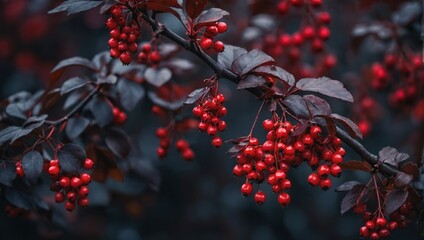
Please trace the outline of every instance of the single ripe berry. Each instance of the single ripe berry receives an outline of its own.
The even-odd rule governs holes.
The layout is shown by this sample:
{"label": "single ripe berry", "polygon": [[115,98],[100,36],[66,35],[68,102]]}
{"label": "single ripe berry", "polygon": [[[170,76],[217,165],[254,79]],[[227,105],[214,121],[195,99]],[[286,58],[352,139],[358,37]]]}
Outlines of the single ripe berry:
{"label": "single ripe berry", "polygon": [[370,235],[370,239],[373,240],[379,240],[380,238],[379,234],[376,232],[372,232]]}
{"label": "single ripe berry", "polygon": [[290,180],[288,179],[284,179],[281,184],[281,188],[285,190],[288,189],[290,189],[292,185]]}
{"label": "single ripe berry", "polygon": [[370,233],[367,227],[366,226],[362,226],[360,229],[360,236],[364,238],[367,238],[370,234]]}
{"label": "single ripe berry", "polygon": [[279,14],[284,14],[288,12],[289,6],[287,2],[285,1],[280,1],[277,6],[277,10]]}
{"label": "single ripe berry", "polygon": [[320,182],[320,187],[324,190],[329,190],[327,189],[331,188],[332,183],[330,179],[322,179]]}
{"label": "single ripe berry", "polygon": [[208,34],[209,34],[213,36],[217,35],[218,34],[218,30],[217,26],[210,26],[206,28],[207,35]]}
{"label": "single ripe berry", "polygon": [[62,177],[59,182],[60,186],[63,188],[68,188],[70,186],[70,182],[71,182],[69,178],[67,177]]}
{"label": "single ripe berry", "polygon": [[330,167],[330,172],[332,176],[336,177],[340,177],[342,170],[340,166],[336,164],[332,164]]}
{"label": "single ripe berry", "polygon": [[82,184],[82,183],[81,179],[77,177],[73,177],[71,180],[71,187],[76,189],[77,188],[81,186]]}
{"label": "single ripe berry", "polygon": [[219,33],[223,33],[227,31],[228,27],[226,23],[224,22],[218,22],[216,25],[217,28]]}
{"label": "single ripe berry", "polygon": [[65,194],[62,192],[57,192],[55,195],[55,202],[57,203],[61,203],[65,201]]}
{"label": "single ripe berry", "polygon": [[254,201],[259,205],[263,204],[265,202],[266,198],[266,196],[264,192],[260,191],[256,192],[256,193],[254,197]]}
{"label": "single ripe berry", "polygon": [[149,58],[149,62],[150,61],[153,63],[158,63],[161,59],[161,57],[159,51],[154,51],[150,53],[148,57]]}
{"label": "single ripe berry", "polygon": [[214,44],[214,47],[215,51],[219,52],[223,52],[225,47],[224,43],[220,41],[216,41]]}
{"label": "single ripe berry", "polygon": [[80,188],[78,192],[78,196],[81,198],[85,197],[89,194],[89,190],[87,186],[84,186],[80,187]]}
{"label": "single ripe berry", "polygon": [[189,145],[187,141],[183,139],[179,139],[176,143],[175,145],[178,151],[182,151],[190,147],[189,146]]}
{"label": "single ripe berry", "polygon": [[395,221],[391,221],[393,222],[390,222],[388,227],[389,227],[390,230],[394,230],[397,229],[398,225],[399,224]]}
{"label": "single ripe berry", "polygon": [[288,132],[287,129],[283,128],[284,127],[279,127],[275,132],[277,138],[286,138],[288,136]]}
{"label": "single ripe berry", "polygon": [[339,164],[343,161],[343,157],[339,154],[336,153],[332,155],[331,162],[334,164]]}
{"label": "single ripe berry", "polygon": [[390,233],[390,232],[387,228],[383,228],[379,230],[379,234],[378,234],[380,238],[385,238],[389,237]]}
{"label": "single ripe berry", "polygon": [[279,194],[278,198],[278,202],[284,207],[285,207],[289,204],[291,199],[290,200],[290,195],[287,193],[282,193],[280,194]]}
{"label": "single ripe berry", "polygon": [[127,65],[131,63],[131,56],[129,52],[127,51],[125,51],[121,53],[119,58],[121,62],[125,65]]}
{"label": "single ripe berry", "polygon": [[76,193],[74,191],[70,191],[67,193],[67,197],[68,201],[75,201],[77,197]]}
{"label": "single ripe berry", "polygon": [[376,225],[380,226],[381,227],[385,227],[387,224],[387,220],[383,217],[379,217],[381,218],[377,218],[376,221]]}
{"label": "single ripe berry", "polygon": [[241,186],[241,191],[243,195],[244,197],[245,195],[245,197],[250,195],[252,193],[253,189],[253,187],[251,183],[246,183]]}
{"label": "single ripe berry", "polygon": [[92,161],[90,158],[86,158],[88,159],[85,159],[84,164],[84,168],[87,170],[89,170],[93,169],[94,165],[93,159]]}
{"label": "single ripe berry", "polygon": [[375,225],[374,221],[370,220],[366,222],[366,227],[370,230],[374,230],[375,226]]}
{"label": "single ripe berry", "polygon": [[49,175],[54,176],[58,176],[60,172],[60,170],[58,166],[50,166],[48,170]]}
{"label": "single ripe berry", "polygon": [[70,201],[67,201],[65,204],[65,209],[70,212],[72,212],[75,208],[75,203]]}
{"label": "single ripe berry", "polygon": [[212,145],[217,148],[219,148],[222,144],[222,139],[220,137],[216,136],[212,139]]}
{"label": "single ripe berry", "polygon": [[190,161],[194,159],[195,155],[193,151],[194,150],[192,150],[188,148],[189,149],[187,149],[182,152],[182,156],[184,160]]}
{"label": "single ripe berry", "polygon": [[316,186],[320,183],[320,179],[319,175],[315,173],[311,173],[308,177],[308,181],[312,186]]}
{"label": "single ripe berry", "polygon": [[211,46],[212,48],[213,42],[210,38],[203,37],[200,41],[200,47],[205,50],[210,48]]}
{"label": "single ripe berry", "polygon": [[241,165],[238,164],[234,166],[233,171],[234,176],[242,176],[244,173],[243,169]]}
{"label": "single ripe berry", "polygon": [[80,198],[78,201],[78,205],[81,207],[87,207],[89,204],[89,199],[87,198]]}
{"label": "single ripe berry", "polygon": [[166,158],[167,154],[168,156],[168,152],[165,148],[161,147],[158,147],[156,150],[156,154],[157,154],[159,158]]}
{"label": "single ripe berry", "polygon": [[310,134],[305,134],[302,139],[302,140],[304,144],[309,146],[313,145],[314,141],[314,140]]}
{"label": "single ripe berry", "polygon": [[322,165],[318,167],[317,172],[319,176],[324,177],[328,176],[330,173],[330,168],[329,166],[325,164],[326,165]]}
{"label": "single ripe berry", "polygon": [[264,120],[262,124],[263,128],[267,131],[271,131],[274,127],[274,122],[272,120],[268,119]]}
{"label": "single ripe berry", "polygon": [[310,133],[311,137],[315,139],[319,138],[321,135],[322,130],[321,129],[319,126],[313,126],[312,128],[311,126]]}
{"label": "single ripe berry", "polygon": [[91,178],[90,174],[86,173],[82,173],[80,176],[80,177],[82,184],[83,185],[87,185],[91,182]]}

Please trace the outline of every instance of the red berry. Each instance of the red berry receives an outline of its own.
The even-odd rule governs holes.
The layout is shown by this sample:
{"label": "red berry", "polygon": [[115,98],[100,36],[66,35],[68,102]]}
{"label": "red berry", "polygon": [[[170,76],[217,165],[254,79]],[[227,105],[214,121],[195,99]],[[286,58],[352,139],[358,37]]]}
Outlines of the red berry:
{"label": "red berry", "polygon": [[318,175],[322,177],[328,176],[330,173],[330,168],[329,166],[325,164],[325,165],[318,166],[320,167],[317,170]]}
{"label": "red berry", "polygon": [[112,38],[110,38],[108,42],[109,47],[112,48],[117,48],[118,46],[118,41],[116,39]]}
{"label": "red berry", "polygon": [[121,62],[125,65],[127,65],[131,63],[131,57],[129,52],[127,51],[123,51],[125,52],[122,52],[119,58]]}
{"label": "red berry", "polygon": [[353,209],[354,213],[360,215],[365,213],[366,211],[366,205],[364,204],[357,204],[359,205],[355,205],[355,207]]}
{"label": "red berry", "polygon": [[194,150],[192,150],[188,148],[189,149],[187,149],[182,152],[182,156],[184,160],[190,161],[194,159],[195,155],[193,151]]}
{"label": "red berry", "polygon": [[80,187],[80,188],[78,192],[79,197],[81,198],[85,197],[89,194],[89,190],[87,186],[84,186]]}
{"label": "red berry", "polygon": [[264,120],[262,124],[263,128],[267,131],[271,131],[274,127],[274,122],[272,120],[268,119]]}
{"label": "red berry", "polygon": [[245,195],[245,197],[250,195],[252,193],[253,189],[253,187],[251,183],[246,183],[241,186],[241,191],[243,195],[244,197]]}
{"label": "red berry", "polygon": [[310,133],[311,137],[315,139],[319,138],[321,135],[322,130],[321,129],[319,126],[313,126],[312,128],[311,126]]}
{"label": "red berry", "polygon": [[71,180],[71,187],[76,189],[77,188],[81,186],[82,184],[82,183],[81,179],[77,177],[73,177]]}
{"label": "red berry", "polygon": [[288,179],[284,179],[281,184],[281,188],[285,190],[288,189],[290,189],[292,185],[290,180]]}
{"label": "red berry", "polygon": [[62,177],[59,182],[60,186],[63,188],[68,188],[70,186],[70,182],[71,182],[69,178],[67,177]]}
{"label": "red berry", "polygon": [[91,181],[91,175],[87,173],[82,173],[80,176],[80,178],[83,186],[84,185],[88,185]]}
{"label": "red berry", "polygon": [[60,172],[60,170],[58,166],[52,166],[50,167],[49,167],[48,171],[49,175],[54,176],[58,176]]}
{"label": "red berry", "polygon": [[21,177],[23,177],[25,174],[23,169],[22,166],[17,166],[16,169],[16,174]]}
{"label": "red berry", "polygon": [[294,6],[299,7],[303,5],[303,0],[290,0],[290,3]]}
{"label": "red berry", "polygon": [[389,227],[390,230],[394,230],[397,229],[398,225],[399,224],[395,221],[391,221],[393,222],[390,222],[388,227]]}
{"label": "red berry", "polygon": [[370,236],[370,239],[373,240],[379,240],[380,238],[378,233],[376,232],[372,232]]}
{"label": "red berry", "polygon": [[161,57],[159,51],[154,51],[150,53],[148,57],[149,58],[149,62],[150,61],[153,63],[158,63],[161,59]]}
{"label": "red berry", "polygon": [[118,17],[122,14],[122,10],[118,7],[113,7],[111,11],[111,14],[116,17]]}
{"label": "red berry", "polygon": [[67,201],[65,204],[65,209],[70,212],[72,212],[75,208],[75,203],[70,201]]}
{"label": "red berry", "polygon": [[275,161],[275,157],[271,154],[266,154],[264,158],[264,162],[268,165],[272,165]]}
{"label": "red berry", "polygon": [[220,137],[216,136],[212,139],[212,145],[217,148],[219,148],[222,144],[222,139]]}
{"label": "red berry", "polygon": [[89,204],[89,199],[87,198],[80,198],[78,201],[78,205],[81,207],[87,207]]}
{"label": "red berry", "polygon": [[286,173],[282,170],[280,169],[276,171],[274,175],[275,175],[275,177],[279,180],[285,179],[286,177]]}
{"label": "red berry", "polygon": [[336,153],[332,155],[331,162],[334,164],[339,164],[343,161],[343,157],[339,154]]}
{"label": "red berry", "polygon": [[289,6],[287,2],[285,1],[280,1],[277,6],[277,9],[278,13],[283,14],[287,13],[289,8]]}
{"label": "red berry", "polygon": [[209,38],[204,37],[200,40],[200,44],[199,44],[201,48],[205,50],[210,48],[213,44],[213,41]]}
{"label": "red berry", "polygon": [[305,134],[302,139],[303,143],[306,145],[313,145],[314,141],[314,140],[311,135],[307,134]]}
{"label": "red berry", "polygon": [[214,44],[214,47],[215,51],[219,52],[223,52],[225,47],[224,43],[220,41],[216,41]]}
{"label": "red berry", "polygon": [[320,182],[320,187],[324,190],[329,190],[327,189],[331,188],[332,183],[330,179],[322,179]]}
{"label": "red berry", "polygon": [[217,28],[219,33],[223,33],[227,31],[228,28],[226,23],[224,22],[218,22],[216,25]]}
{"label": "red berry", "polygon": [[289,194],[287,193],[283,193],[279,194],[278,198],[278,202],[284,207],[285,207],[289,204],[291,199]]}
{"label": "red berry", "polygon": [[375,225],[374,221],[370,220],[366,222],[366,227],[370,230],[374,230],[375,226]]}
{"label": "red berry", "polygon": [[213,36],[217,35],[218,34],[218,30],[217,26],[208,26],[206,29],[207,34],[209,34]]}
{"label": "red berry", "polygon": [[61,203],[65,201],[65,194],[62,192],[57,192],[55,195],[55,202],[57,203]]}
{"label": "red berry", "polygon": [[236,176],[242,176],[244,173],[243,169],[241,165],[238,164],[234,166],[233,170],[233,174]]}
{"label": "red berry", "polygon": [[331,32],[330,31],[327,27],[321,27],[318,32],[319,39],[320,37],[323,40],[327,40],[330,36]]}
{"label": "red berry", "polygon": [[319,175],[315,173],[311,173],[308,177],[308,181],[312,186],[316,186],[320,183],[320,179]]}
{"label": "red berry", "polygon": [[304,28],[302,33],[304,38],[309,39],[313,38],[315,34],[315,31],[313,27],[309,26],[308,26]]}
{"label": "red berry", "polygon": [[286,138],[288,136],[288,132],[287,129],[283,128],[284,127],[279,127],[275,132],[277,138]]}
{"label": "red berry", "polygon": [[314,7],[320,7],[322,4],[322,0],[310,0],[311,5]]}
{"label": "red berry", "polygon": [[336,164],[332,164],[330,167],[330,171],[332,176],[336,177],[340,177],[342,170],[340,166]]}
{"label": "red berry", "polygon": [[381,238],[385,238],[389,237],[390,233],[388,229],[387,228],[384,228],[380,229],[379,233],[379,237]]}
{"label": "red berry", "polygon": [[260,191],[256,192],[256,193],[254,197],[254,201],[258,204],[260,205],[264,203],[266,199],[266,196],[264,192]]}
{"label": "red berry", "polygon": [[94,165],[94,163],[90,158],[86,158],[88,159],[85,159],[84,163],[84,167],[86,170],[90,170],[93,169]]}
{"label": "red berry", "polygon": [[380,226],[381,227],[385,227],[387,224],[387,220],[383,217],[379,217],[381,218],[377,218],[376,221],[376,225]]}
{"label": "red berry", "polygon": [[370,233],[367,227],[366,226],[362,226],[360,229],[360,233],[361,237],[366,238],[370,235]]}
{"label": "red berry", "polygon": [[178,151],[182,151],[188,148],[189,148],[189,144],[186,140],[182,139],[179,139],[176,143],[175,145]]}
{"label": "red berry", "polygon": [[268,178],[267,180],[270,185],[274,185],[278,183],[279,179],[274,175],[276,174],[271,174],[267,176],[269,177]]}
{"label": "red berry", "polygon": [[295,153],[295,148],[293,146],[289,145],[287,145],[286,147],[285,145],[284,151],[284,155],[294,155]]}
{"label": "red berry", "polygon": [[327,12],[322,12],[318,14],[317,17],[318,21],[321,23],[325,24],[329,24],[331,21],[331,17],[329,13]]}
{"label": "red berry", "polygon": [[67,193],[67,197],[68,201],[75,201],[77,197],[75,192],[74,191],[70,191]]}
{"label": "red berry", "polygon": [[204,112],[202,107],[198,106],[196,106],[195,108],[194,106],[192,113],[193,111],[193,114],[197,117],[201,117]]}

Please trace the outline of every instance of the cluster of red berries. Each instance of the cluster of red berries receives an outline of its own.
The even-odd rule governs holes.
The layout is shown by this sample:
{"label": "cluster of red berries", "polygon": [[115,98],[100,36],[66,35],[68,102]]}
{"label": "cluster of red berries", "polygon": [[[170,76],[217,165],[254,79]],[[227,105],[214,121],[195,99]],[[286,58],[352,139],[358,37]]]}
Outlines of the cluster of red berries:
{"label": "cluster of red berries", "polygon": [[225,98],[223,94],[217,94],[217,95],[206,100],[201,102],[199,105],[193,108],[193,114],[201,120],[198,125],[198,129],[203,132],[207,132],[208,135],[213,136],[212,142],[211,142],[214,147],[219,148],[222,144],[222,139],[216,134],[225,130],[226,128],[226,122],[220,119],[227,114],[227,108],[223,105]]}
{"label": "cluster of red berries", "polygon": [[161,59],[161,56],[159,51],[155,50],[152,51],[152,45],[148,43],[147,43],[143,45],[140,52],[139,51],[138,57],[137,59],[139,63],[144,64],[148,64],[155,65],[159,63]]}
{"label": "cluster of red berries", "polygon": [[112,107],[113,118],[113,122],[117,125],[120,125],[125,123],[127,119],[127,114],[123,111],[117,107]]}
{"label": "cluster of red berries", "polygon": [[[319,186],[325,190],[329,189],[331,185],[330,175],[337,177],[340,176],[342,170],[339,164],[343,161],[343,156],[346,152],[341,146],[341,142],[340,138],[329,136],[325,138],[321,136],[322,129],[318,126],[313,126],[309,128],[309,132],[299,136],[292,136],[298,126],[293,126],[289,121],[282,121],[277,118],[275,120],[267,119],[263,121],[262,126],[267,132],[266,141],[260,146],[258,139],[252,137],[238,144],[243,147],[238,153],[236,157],[237,163],[233,169],[234,176],[246,176],[246,183],[242,185],[241,191],[244,196],[250,195],[253,191],[252,180],[261,183],[266,179],[272,187],[273,192],[278,194],[278,201],[283,206],[287,206],[290,201],[290,195],[284,191],[291,189],[291,182],[287,178],[287,174],[291,166],[295,167],[300,165],[304,160],[313,168],[317,169],[316,173],[309,174],[308,181],[312,186]],[[258,204],[262,204],[265,200],[265,192],[259,191],[255,194],[254,199]]]}
{"label": "cluster of red berries", "polygon": [[119,58],[122,63],[126,65],[131,62],[131,53],[137,52],[138,48],[137,41],[141,35],[140,29],[137,23],[133,21],[127,23],[127,18],[128,10],[125,6],[121,5],[114,5],[110,10],[111,17],[107,19],[106,25],[110,32],[110,38],[108,42],[110,48],[110,53],[111,57],[115,58]]}
{"label": "cluster of red berries", "polygon": [[322,6],[322,0],[282,0],[278,3],[277,8],[277,9],[280,14],[284,14],[287,13],[291,5],[295,7],[301,7],[305,5],[305,4],[309,4],[313,7],[315,7],[317,8]]}
{"label": "cluster of red berries", "polygon": [[401,207],[390,215],[390,222],[385,218],[381,212],[377,215],[367,211],[367,207],[364,203],[360,203],[355,206],[353,210],[356,214],[363,216],[363,220],[365,221],[365,225],[360,228],[360,236],[364,238],[369,238],[373,240],[376,240],[389,237],[391,231],[395,230],[399,227],[404,228],[408,225],[408,220],[407,218],[410,214],[413,207],[412,203],[408,199]]}
{"label": "cluster of red berries", "polygon": [[[159,158],[165,158],[167,155],[172,141],[172,137],[168,128],[158,128],[156,131],[156,135],[160,140],[160,145],[157,149],[157,154]],[[180,139],[175,142],[175,146],[177,150],[181,153],[183,159],[189,161],[193,160],[195,156],[194,152],[190,147],[189,143],[185,140],[184,139]]]}
{"label": "cluster of red berries", "polygon": [[220,41],[217,41],[213,42],[213,40],[218,34],[226,32],[228,28],[226,23],[224,22],[218,22],[213,25],[206,26],[204,34],[198,41],[199,44],[202,49],[205,50],[212,48],[216,51],[219,52],[223,52],[225,47],[224,43]]}
{"label": "cluster of red berries", "polygon": [[[89,203],[89,199],[87,197],[89,193],[89,189],[87,185],[91,182],[91,175],[88,173],[82,173],[79,175],[61,174],[59,161],[55,159],[49,162],[47,166],[47,171],[52,179],[52,183],[50,189],[55,192],[55,201],[60,204],[66,200],[65,207],[66,210],[71,212],[76,208],[76,203],[81,207],[87,207]],[[94,163],[91,159],[87,158],[84,162],[83,166],[85,170],[90,170],[94,168]]]}

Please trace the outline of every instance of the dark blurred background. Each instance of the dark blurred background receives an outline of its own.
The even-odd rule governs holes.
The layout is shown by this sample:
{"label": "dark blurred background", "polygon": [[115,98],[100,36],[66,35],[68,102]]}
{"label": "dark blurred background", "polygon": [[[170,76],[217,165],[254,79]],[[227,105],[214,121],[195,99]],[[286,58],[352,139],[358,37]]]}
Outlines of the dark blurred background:
{"label": "dark blurred background", "polygon": [[[59,227],[47,221],[34,221],[8,217],[0,210],[0,239],[117,239],[122,240],[155,239],[284,239],[315,240],[358,239],[362,219],[350,212],[340,217],[340,204],[343,194],[334,192],[334,188],[326,192],[311,188],[306,181],[310,170],[306,166],[290,171],[289,176],[293,183],[291,192],[292,202],[288,208],[283,209],[273,196],[270,189],[265,187],[268,194],[267,202],[261,206],[256,205],[252,198],[243,198],[239,190],[243,180],[232,176],[232,170],[235,161],[225,154],[229,144],[216,151],[210,144],[210,138],[193,130],[188,138],[197,154],[194,162],[185,162],[173,149],[167,160],[156,159],[155,151],[158,141],[153,135],[158,122],[149,111],[151,103],[146,99],[129,116],[129,122],[125,127],[138,144],[145,158],[151,159],[152,164],[147,166],[154,173],[158,172],[161,178],[158,193],[148,190],[143,182],[135,182],[128,178],[125,187],[111,179],[107,183],[108,189],[116,189],[107,200],[107,206],[94,206],[73,215]],[[108,34],[104,24],[106,18],[98,13],[97,9],[68,17],[64,14],[47,15],[47,11],[61,2],[44,0],[0,0],[0,97],[4,98],[21,90],[33,92],[44,87],[50,71],[59,60],[77,55],[90,58],[100,51],[107,50]],[[357,79],[345,78],[347,74],[359,78],[362,67],[381,56],[365,48],[356,53],[351,52],[350,33],[355,23],[370,16],[370,12],[390,11],[390,4],[377,1],[329,0],[325,5],[335,21],[330,25],[333,33],[328,44],[339,60],[339,65],[331,74],[334,79]],[[375,124],[372,134],[364,140],[364,144],[374,153],[385,146],[401,146],[401,150],[412,153],[414,144],[407,144],[418,124],[409,117],[401,117],[388,110],[384,110],[379,123]],[[228,100],[229,115],[225,118],[229,130],[223,133],[223,139],[229,139],[247,134],[260,104],[246,91],[235,91],[235,86],[225,82],[221,87]],[[239,44],[237,36],[243,26],[249,25],[249,18],[260,11],[256,6],[262,6],[265,12],[270,12],[275,1],[215,0],[210,4],[226,9],[232,14],[228,18],[230,30],[223,38],[224,43]],[[370,175],[346,170],[341,178],[333,180],[334,187],[348,180],[368,181]],[[390,239],[417,239],[415,232],[415,223],[411,223],[408,228],[395,231]],[[350,104],[331,102],[335,112],[349,116],[351,109]],[[199,81],[212,73],[199,63],[198,70],[188,78]],[[127,196],[119,193],[120,187],[135,190]],[[349,150],[346,159],[358,159],[357,155]],[[163,19],[174,29],[178,27],[172,19]],[[384,107],[387,103],[383,95],[376,95]],[[256,134],[263,140],[263,132],[258,128]],[[182,54],[182,56],[196,60],[191,54]],[[345,82],[351,90],[355,82]],[[262,119],[270,116],[264,113]]]}

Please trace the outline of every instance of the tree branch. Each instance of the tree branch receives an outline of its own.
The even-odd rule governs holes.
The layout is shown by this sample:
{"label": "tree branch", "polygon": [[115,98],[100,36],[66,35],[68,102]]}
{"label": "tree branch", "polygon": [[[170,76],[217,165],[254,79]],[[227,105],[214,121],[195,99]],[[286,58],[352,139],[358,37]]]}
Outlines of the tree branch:
{"label": "tree branch", "polygon": [[[225,78],[236,84],[240,83],[240,79],[236,74],[229,70],[225,68],[220,64],[202,51],[191,42],[183,38],[177,34],[167,28],[163,24],[159,23],[150,17],[145,14],[141,15],[145,21],[151,26],[154,31],[163,36],[176,43],[187,50],[191,52],[197,56],[216,72],[219,77]],[[376,168],[378,171],[387,177],[393,177],[397,175],[400,171],[394,167],[388,164],[379,162],[379,157],[371,153],[360,143],[355,139],[349,136],[346,132],[339,128],[337,128],[337,136],[344,142],[348,145],[356,152],[366,161]],[[260,98],[264,94],[259,89],[256,88],[248,90]]]}

